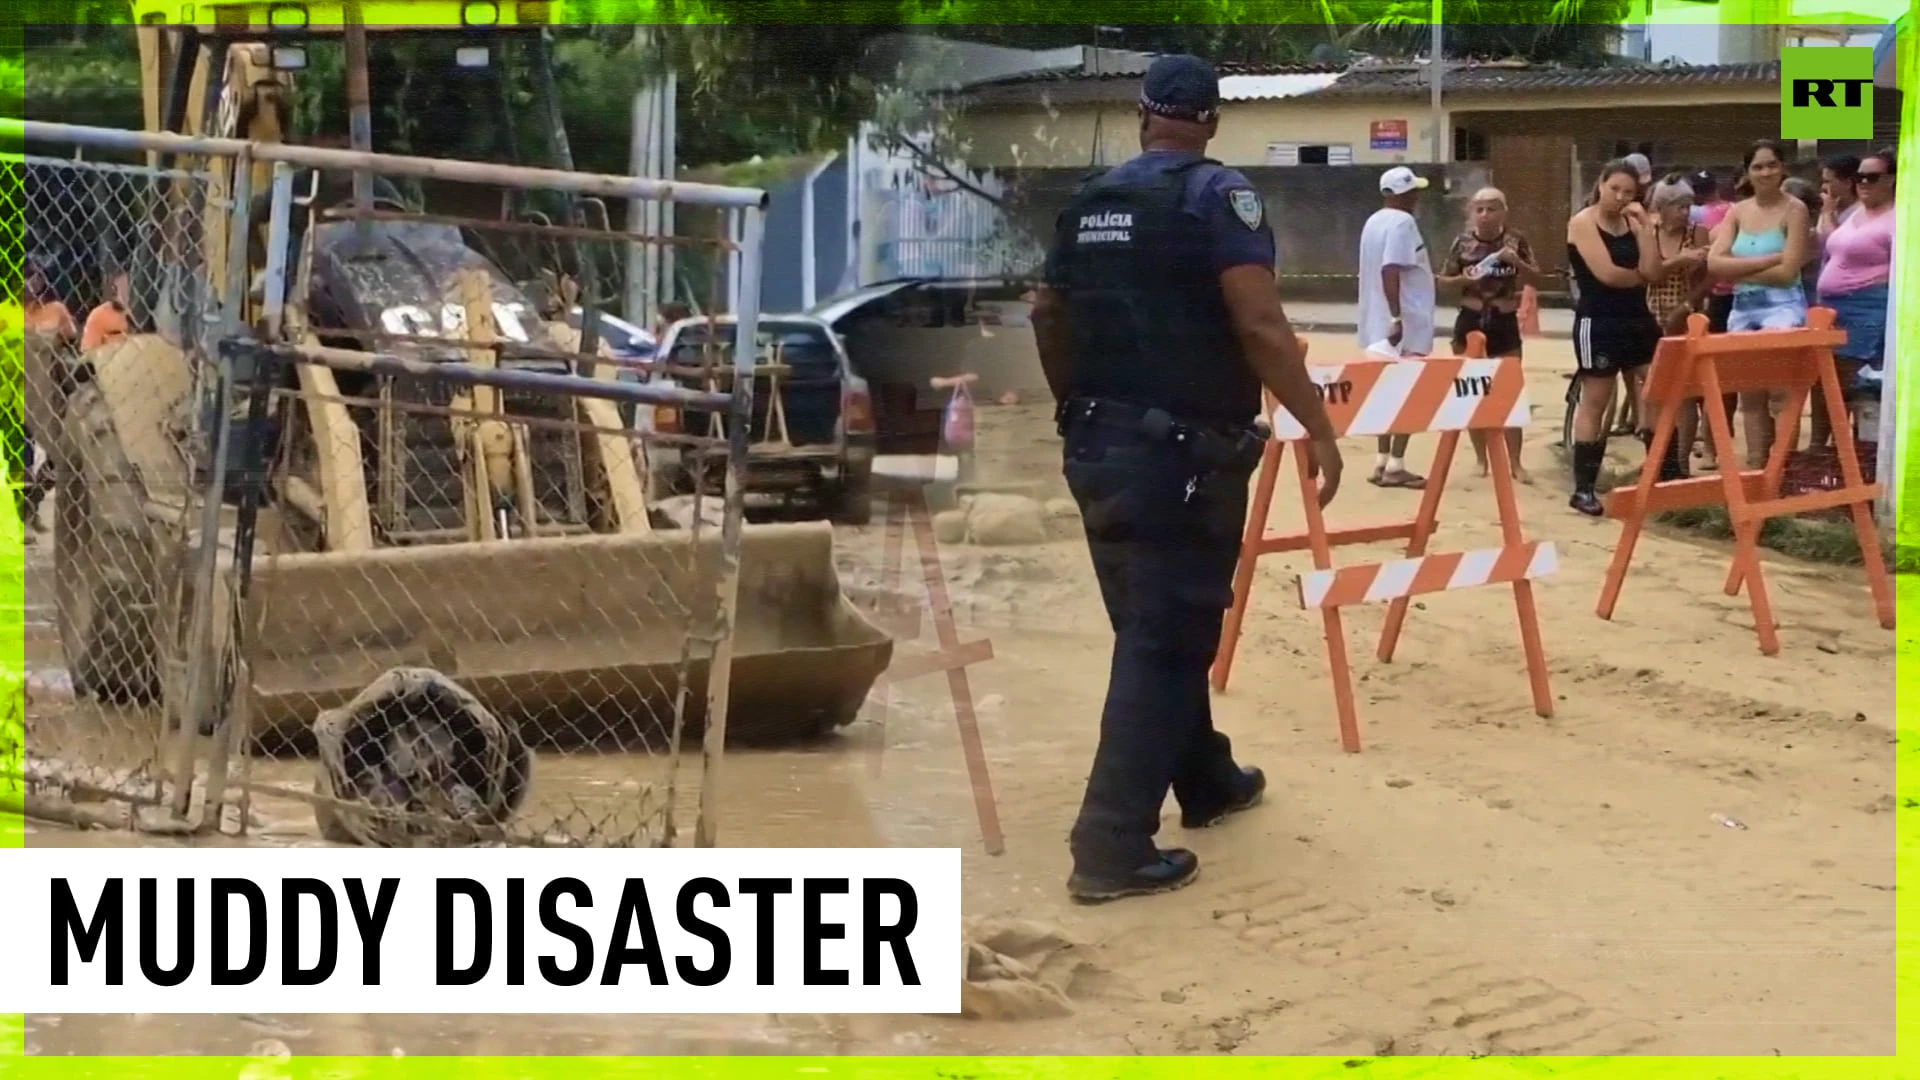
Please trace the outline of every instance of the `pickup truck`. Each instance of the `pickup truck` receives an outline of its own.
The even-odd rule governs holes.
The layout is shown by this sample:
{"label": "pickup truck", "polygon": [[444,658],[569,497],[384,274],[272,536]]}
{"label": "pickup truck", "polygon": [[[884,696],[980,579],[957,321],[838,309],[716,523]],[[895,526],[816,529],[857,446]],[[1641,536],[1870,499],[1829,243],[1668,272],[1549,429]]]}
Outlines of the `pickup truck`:
{"label": "pickup truck", "polygon": [[[750,449],[747,464],[747,492],[753,496],[777,496],[789,503],[807,501],[837,523],[867,524],[871,516],[871,479],[875,448],[874,414],[867,382],[853,373],[842,341],[825,322],[805,314],[764,315],[760,321]],[[667,327],[655,353],[657,379],[671,379],[690,389],[705,389],[702,371],[711,366],[717,379],[714,389],[724,389],[731,375],[736,322],[730,315],[684,319]],[[698,476],[677,447],[655,443],[648,448],[648,469],[655,498],[699,490],[718,494],[724,482],[717,461]],[[706,413],[654,407],[649,425],[659,434],[718,435],[725,418]],[[772,399],[778,386],[778,408]]]}

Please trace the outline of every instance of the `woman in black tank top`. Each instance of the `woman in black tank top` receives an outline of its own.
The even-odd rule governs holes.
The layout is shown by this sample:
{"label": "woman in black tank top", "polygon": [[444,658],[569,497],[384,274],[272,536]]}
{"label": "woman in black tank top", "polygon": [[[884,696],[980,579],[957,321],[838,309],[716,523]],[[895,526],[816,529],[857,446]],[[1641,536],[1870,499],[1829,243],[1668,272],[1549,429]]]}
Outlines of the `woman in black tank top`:
{"label": "woman in black tank top", "polygon": [[1616,235],[1603,228],[1599,231],[1612,267],[1635,272],[1637,283],[1623,287],[1608,285],[1598,280],[1575,244],[1569,242],[1568,255],[1579,292],[1575,316],[1615,318],[1631,317],[1646,312],[1647,282],[1638,276],[1640,257],[1639,235],[1631,228]]}
{"label": "woman in black tank top", "polygon": [[[1604,420],[1619,377],[1624,377],[1637,402],[1644,390],[1644,376],[1662,332],[1647,304],[1647,283],[1657,275],[1659,263],[1654,221],[1637,201],[1638,172],[1624,162],[1611,162],[1602,171],[1593,199],[1568,222],[1568,255],[1577,293],[1573,338],[1578,365],[1579,397],[1574,422],[1572,458],[1574,489],[1569,506],[1582,513],[1597,517],[1605,513],[1595,490],[1605,451]],[[1672,446],[1662,474],[1674,473],[1680,459]],[[1651,443],[1651,432],[1642,427],[1642,443]],[[1648,416],[1643,406],[1637,415]]]}

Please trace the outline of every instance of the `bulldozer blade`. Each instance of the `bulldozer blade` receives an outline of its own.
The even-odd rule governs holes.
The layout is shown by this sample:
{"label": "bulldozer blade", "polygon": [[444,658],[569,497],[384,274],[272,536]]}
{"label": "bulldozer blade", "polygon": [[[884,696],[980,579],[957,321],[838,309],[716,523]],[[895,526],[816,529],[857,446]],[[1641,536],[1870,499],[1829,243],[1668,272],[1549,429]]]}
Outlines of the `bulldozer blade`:
{"label": "bulldozer blade", "polygon": [[[257,562],[245,620],[253,736],[265,742],[310,746],[310,726],[320,711],[339,707],[385,672],[400,665],[432,668],[451,678],[537,745],[613,745],[660,750],[668,745],[689,635],[717,635],[719,543],[717,530],[695,541],[686,530],[662,530],[647,534],[570,536],[380,549],[371,552],[282,554]],[[818,523],[751,525],[743,529],[728,728],[730,741],[761,742],[814,736],[851,722],[892,657],[892,640],[845,597],[833,563],[831,526]],[[687,667],[683,737],[704,727],[711,644],[696,638]]]}

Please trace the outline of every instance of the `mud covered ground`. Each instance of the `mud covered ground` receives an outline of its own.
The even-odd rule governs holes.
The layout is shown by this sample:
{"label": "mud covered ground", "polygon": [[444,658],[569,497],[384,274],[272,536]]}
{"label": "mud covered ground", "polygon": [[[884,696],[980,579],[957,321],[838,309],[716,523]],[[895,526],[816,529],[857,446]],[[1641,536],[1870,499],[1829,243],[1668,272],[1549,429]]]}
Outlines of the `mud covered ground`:
{"label": "mud covered ground", "polygon": [[[1560,545],[1562,570],[1538,589],[1557,715],[1533,715],[1508,591],[1489,589],[1429,596],[1413,611],[1394,664],[1371,659],[1382,611],[1357,609],[1348,620],[1366,750],[1347,756],[1339,748],[1318,623],[1290,604],[1289,559],[1263,566],[1230,689],[1215,700],[1217,722],[1271,779],[1268,805],[1214,832],[1182,834],[1170,806],[1162,837],[1200,852],[1203,877],[1180,894],[1087,909],[1065,901],[1065,840],[1094,740],[1110,645],[1083,547],[1071,540],[1017,548],[943,548],[964,637],[989,637],[996,659],[970,670],[1008,849],[1000,858],[983,855],[944,680],[922,679],[821,747],[732,755],[728,782],[755,798],[727,804],[726,845],[953,845],[965,849],[967,914],[1035,919],[1082,943],[1073,1017],[1015,1022],[903,1017],[28,1017],[28,1047],[39,1053],[236,1053],[267,1037],[300,1054],[844,1053],[1643,1054],[1891,1054],[1894,1045],[1893,634],[1878,627],[1858,571],[1769,560],[1784,649],[1775,659],[1758,653],[1745,600],[1720,594],[1729,549],[1673,535],[1647,537],[1613,623],[1592,612],[1617,527],[1566,510],[1563,466],[1555,451],[1566,343],[1529,344],[1538,403],[1525,457],[1537,480],[1521,496],[1528,531]],[[1048,481],[1058,473],[1049,408],[1016,405],[981,409],[982,478]],[[1462,447],[1437,548],[1496,543],[1492,493]],[[1371,448],[1353,444],[1336,521],[1409,516],[1419,495],[1366,485]],[[846,530],[837,557],[850,584],[876,581],[882,528]],[[121,844],[129,836],[39,828],[34,844]],[[1298,523],[1295,500],[1282,495],[1273,527]],[[1314,354],[1336,356],[1344,341],[1327,338]]]}

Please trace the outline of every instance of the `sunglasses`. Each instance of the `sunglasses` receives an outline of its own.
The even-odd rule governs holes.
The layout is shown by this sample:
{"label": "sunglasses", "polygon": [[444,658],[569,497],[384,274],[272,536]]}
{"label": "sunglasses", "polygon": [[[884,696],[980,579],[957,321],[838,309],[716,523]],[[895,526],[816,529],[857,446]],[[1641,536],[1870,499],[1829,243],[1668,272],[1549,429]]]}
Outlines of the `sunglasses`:
{"label": "sunglasses", "polygon": [[1894,175],[1890,172],[1877,172],[1869,173],[1863,172],[1855,175],[1855,184],[1875,184]]}

